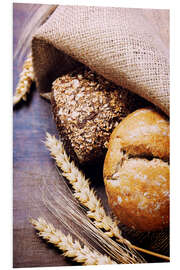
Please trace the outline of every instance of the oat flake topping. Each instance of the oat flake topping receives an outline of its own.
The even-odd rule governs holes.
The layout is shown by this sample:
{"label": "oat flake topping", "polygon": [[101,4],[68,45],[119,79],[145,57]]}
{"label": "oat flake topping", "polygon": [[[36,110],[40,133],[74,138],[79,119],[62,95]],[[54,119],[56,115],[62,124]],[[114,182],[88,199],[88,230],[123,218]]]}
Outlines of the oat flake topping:
{"label": "oat flake topping", "polygon": [[117,86],[111,82],[107,81],[103,77],[92,72],[91,70],[86,68],[69,73],[57,79],[53,82],[52,93],[52,100],[54,116],[59,131],[64,133],[69,140],[80,162],[89,161],[99,156],[104,152],[111,133],[115,126],[128,114],[137,107],[140,101],[143,103],[141,99],[127,90]]}

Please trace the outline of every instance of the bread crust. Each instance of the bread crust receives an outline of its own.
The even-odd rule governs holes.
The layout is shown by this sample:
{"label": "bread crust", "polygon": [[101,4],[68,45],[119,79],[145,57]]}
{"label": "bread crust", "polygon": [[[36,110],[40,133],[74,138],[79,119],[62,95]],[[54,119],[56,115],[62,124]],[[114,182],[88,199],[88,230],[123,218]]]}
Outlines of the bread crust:
{"label": "bread crust", "polygon": [[114,127],[127,115],[134,110],[144,105],[145,101],[141,98],[125,89],[121,88],[106,80],[101,76],[92,72],[92,71],[85,67],[83,67],[58,78],[53,82],[52,89],[52,96],[51,100],[53,113],[57,128],[66,145],[69,145],[73,153],[77,158],[81,164],[86,163],[96,162],[97,159],[104,158],[106,151],[106,144],[108,141]]}
{"label": "bread crust", "polygon": [[163,115],[152,109],[139,109],[127,116],[114,130],[110,138],[108,150],[105,159],[103,172],[106,191],[108,198],[109,204],[115,214],[119,219],[121,223],[140,231],[150,231],[161,230],[169,225],[169,122]]}

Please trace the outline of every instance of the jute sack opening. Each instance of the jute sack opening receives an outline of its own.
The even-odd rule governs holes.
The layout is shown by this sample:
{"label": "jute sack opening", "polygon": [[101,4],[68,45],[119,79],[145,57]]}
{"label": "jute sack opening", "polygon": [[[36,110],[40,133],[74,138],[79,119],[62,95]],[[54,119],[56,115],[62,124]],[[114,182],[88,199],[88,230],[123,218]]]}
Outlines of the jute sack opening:
{"label": "jute sack opening", "polygon": [[32,44],[33,63],[37,86],[40,91],[50,91],[52,81],[61,75],[75,68],[81,63],[115,83],[128,89],[143,97],[157,106],[169,116],[169,32],[168,10],[160,10],[101,7],[67,6],[58,6],[54,12],[45,23],[41,26],[33,37]]}

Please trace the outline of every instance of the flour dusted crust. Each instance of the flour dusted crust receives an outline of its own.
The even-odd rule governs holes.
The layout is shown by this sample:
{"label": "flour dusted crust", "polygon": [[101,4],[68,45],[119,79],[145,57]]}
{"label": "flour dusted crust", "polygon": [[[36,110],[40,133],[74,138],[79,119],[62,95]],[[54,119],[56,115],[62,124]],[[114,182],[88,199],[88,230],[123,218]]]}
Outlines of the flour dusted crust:
{"label": "flour dusted crust", "polygon": [[60,134],[76,155],[80,163],[91,162],[104,155],[106,151],[106,146],[112,131],[119,122],[132,111],[144,105],[145,101],[141,98],[125,89],[121,88],[106,80],[101,76],[96,74],[87,68],[85,67],[72,72],[58,78],[53,82],[52,91],[52,97],[51,99],[54,117],[58,129]]}
{"label": "flour dusted crust", "polygon": [[109,204],[115,214],[119,219],[121,223],[140,231],[150,231],[163,229],[169,225],[169,123],[167,119],[157,112],[151,109],[139,109],[126,117],[114,130],[110,138],[109,145],[104,164],[104,180]]}

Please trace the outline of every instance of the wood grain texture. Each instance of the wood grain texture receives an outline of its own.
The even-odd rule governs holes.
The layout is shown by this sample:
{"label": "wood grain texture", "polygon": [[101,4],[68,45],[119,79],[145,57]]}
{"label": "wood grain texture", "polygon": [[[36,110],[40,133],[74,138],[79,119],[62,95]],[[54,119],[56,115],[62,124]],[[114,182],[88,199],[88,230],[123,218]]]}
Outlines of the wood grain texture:
{"label": "wood grain texture", "polygon": [[[33,85],[31,94],[28,97],[27,103],[23,102],[14,108],[13,123],[13,267],[22,267],[67,265],[68,266],[72,265],[71,261],[64,258],[58,250],[47,244],[39,238],[29,222],[29,217],[38,217],[39,215],[43,215],[44,210],[46,215],[45,207],[42,203],[40,188],[43,176],[49,176],[49,180],[58,177],[55,168],[54,163],[50,158],[49,154],[42,141],[45,139],[45,132],[48,131],[52,134],[57,134],[55,125],[52,118],[51,109],[50,104],[39,96],[39,93],[36,92],[35,85]],[[14,4],[13,9],[13,47],[16,48],[22,26],[25,19],[31,6],[27,4]],[[16,61],[14,62],[13,79],[13,90],[15,90],[18,80],[19,69]]]}
{"label": "wood grain texture", "polygon": [[[77,264],[63,257],[60,251],[48,244],[37,236],[35,231],[29,222],[30,217],[36,218],[40,215],[46,217],[56,226],[61,229],[57,221],[48,211],[45,207],[42,201],[41,189],[44,179],[49,186],[58,178],[61,181],[56,171],[54,162],[51,158],[48,151],[42,142],[45,138],[45,134],[47,131],[51,134],[58,135],[54,121],[52,117],[51,106],[47,101],[41,98],[36,90],[35,84],[33,86],[27,102],[22,102],[14,108],[13,119],[13,268],[26,267],[64,266],[71,266]],[[30,4],[13,4],[13,48],[15,50],[23,24],[32,5]],[[97,165],[97,167],[84,169],[88,173],[94,174],[94,180],[91,185],[96,189],[97,193],[102,200],[107,211],[109,211],[107,203],[102,176],[102,166]],[[150,240],[153,235],[147,234],[139,234],[130,232],[124,227],[124,234],[137,244],[139,243],[142,247],[150,248],[151,244]],[[20,71],[16,61],[13,62],[13,91],[15,91]],[[148,261],[155,262],[162,261],[155,258],[147,258]]]}
{"label": "wood grain texture", "polygon": [[[44,241],[37,236],[35,230],[29,222],[30,217],[36,218],[40,215],[46,217],[56,226],[61,229],[57,221],[48,211],[43,204],[41,191],[42,181],[45,179],[49,185],[59,177],[55,168],[55,164],[50,155],[43,142],[46,132],[53,134],[58,135],[54,121],[52,117],[51,106],[47,101],[41,98],[34,84],[28,97],[27,102],[21,102],[14,108],[13,119],[13,267],[17,268],[22,267],[68,266],[78,265],[70,259],[64,258],[59,250]],[[30,4],[13,4],[13,48],[15,50],[22,27],[25,20],[32,5]],[[14,93],[18,81],[20,69],[17,60],[13,62],[13,91]],[[96,185],[99,190],[100,196],[104,191],[104,186],[102,181]]]}

